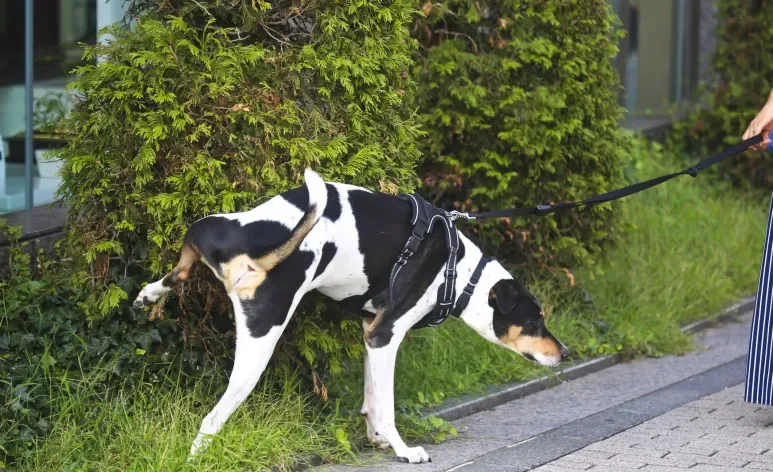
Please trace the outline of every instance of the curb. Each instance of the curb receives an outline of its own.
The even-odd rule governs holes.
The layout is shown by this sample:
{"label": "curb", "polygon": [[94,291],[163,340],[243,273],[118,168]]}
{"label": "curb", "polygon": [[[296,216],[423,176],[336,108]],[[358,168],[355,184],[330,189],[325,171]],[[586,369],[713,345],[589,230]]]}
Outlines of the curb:
{"label": "curb", "polygon": [[[507,384],[502,386],[488,388],[483,395],[466,395],[449,400],[437,407],[424,411],[423,417],[435,416],[447,421],[452,421],[484,411],[514,400],[551,388],[563,382],[573,380],[594,373],[622,362],[622,356],[618,354],[611,356],[605,356],[575,363],[552,373],[530,381]],[[744,298],[717,314],[686,325],[681,328],[683,332],[693,334],[725,322],[732,321],[740,315],[754,308],[756,297],[751,296]]]}

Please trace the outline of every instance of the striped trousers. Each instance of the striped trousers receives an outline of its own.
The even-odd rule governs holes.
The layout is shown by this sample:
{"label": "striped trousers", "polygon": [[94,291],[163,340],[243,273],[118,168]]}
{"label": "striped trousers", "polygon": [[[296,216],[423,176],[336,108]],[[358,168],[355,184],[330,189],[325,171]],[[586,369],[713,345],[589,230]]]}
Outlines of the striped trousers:
{"label": "striped trousers", "polygon": [[773,201],[771,201],[768,222],[754,311],[747,356],[746,377],[744,400],[747,402],[766,405],[773,405],[773,261]]}

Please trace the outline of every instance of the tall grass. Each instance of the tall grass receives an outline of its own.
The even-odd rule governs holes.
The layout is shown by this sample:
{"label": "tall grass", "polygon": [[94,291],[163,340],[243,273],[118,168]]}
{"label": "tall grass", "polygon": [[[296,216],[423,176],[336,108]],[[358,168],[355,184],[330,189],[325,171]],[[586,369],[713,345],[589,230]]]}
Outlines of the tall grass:
{"label": "tall grass", "polygon": [[[620,351],[630,356],[680,353],[690,348],[690,339],[679,331],[680,325],[715,312],[736,298],[754,292],[765,230],[767,201],[761,197],[742,193],[707,178],[682,178],[628,199],[619,209],[632,227],[595,267],[578,268],[574,273],[579,289],[543,282],[531,286],[551,314],[547,326],[581,359]],[[270,466],[286,470],[300,457],[318,456],[327,461],[352,461],[352,446],[363,442],[362,421],[357,413],[362,397],[362,366],[357,361],[346,372],[329,380],[328,387],[334,400],[325,406],[301,394],[295,379],[287,379],[281,392],[266,387],[276,382],[264,380],[243,406],[239,408],[199,462],[186,463],[188,449],[201,421],[223,390],[202,385],[192,391],[142,387],[107,397],[86,380],[56,398],[59,415],[52,419],[52,436],[20,461],[21,470],[96,471],[217,470],[264,470]],[[534,377],[547,372],[512,353],[487,342],[453,318],[438,328],[412,331],[399,353],[396,380],[396,400],[403,434],[411,442],[423,438],[441,439],[450,430],[447,425],[407,415],[452,396],[482,390],[488,385]],[[636,178],[647,178],[683,166],[674,157],[663,155],[658,146],[640,144],[637,148]]]}
{"label": "tall grass", "polygon": [[72,389],[60,391],[53,400],[59,413],[54,420],[51,436],[18,464],[18,470],[41,471],[202,471],[289,470],[303,458],[330,461],[339,461],[353,456],[344,431],[346,422],[335,415],[325,415],[309,396],[301,394],[296,378],[284,379],[282,391],[275,390],[276,378],[265,379],[242,406],[233,415],[205,454],[191,462],[187,461],[188,451],[204,416],[216,403],[223,389],[213,385],[199,385],[190,392],[176,388],[164,389],[147,385],[121,390],[109,396],[99,390],[95,375],[88,375]]}

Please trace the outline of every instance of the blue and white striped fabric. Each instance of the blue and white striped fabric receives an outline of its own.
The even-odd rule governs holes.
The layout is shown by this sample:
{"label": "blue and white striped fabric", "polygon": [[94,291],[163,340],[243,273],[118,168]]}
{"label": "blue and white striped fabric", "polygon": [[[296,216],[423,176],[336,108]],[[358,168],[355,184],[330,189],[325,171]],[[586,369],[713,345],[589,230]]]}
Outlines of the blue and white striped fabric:
{"label": "blue and white striped fabric", "polygon": [[747,357],[746,376],[746,385],[744,399],[747,402],[766,405],[773,405],[773,274],[773,201],[771,201],[767,230],[755,305]]}

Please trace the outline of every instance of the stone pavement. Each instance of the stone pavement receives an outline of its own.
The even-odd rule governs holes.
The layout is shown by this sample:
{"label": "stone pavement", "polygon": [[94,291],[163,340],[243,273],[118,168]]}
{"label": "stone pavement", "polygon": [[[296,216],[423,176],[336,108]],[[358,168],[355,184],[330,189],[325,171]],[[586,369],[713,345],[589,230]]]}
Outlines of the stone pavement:
{"label": "stone pavement", "polygon": [[755,470],[773,470],[773,408],[744,403],[741,399],[743,394],[743,383],[736,386],[692,402],[606,439],[593,444],[533,470],[537,472],[576,472],[582,470],[597,472],[621,472],[637,470],[643,472],[676,472],[687,469],[696,472],[737,472]]}
{"label": "stone pavement", "polygon": [[[725,396],[727,408],[713,412],[721,417],[736,408],[749,408],[732,419],[740,424],[706,432],[705,445],[720,432],[737,432],[740,425],[750,429],[748,422],[755,418],[762,418],[754,431],[747,429],[749,435],[773,422],[773,415],[766,407],[756,412],[757,406],[739,404],[742,394],[735,387],[743,382],[751,312],[734,321],[696,334],[697,350],[682,356],[642,359],[614,366],[453,422],[460,433],[458,437],[439,444],[422,444],[434,462],[422,464],[404,464],[396,461],[391,451],[366,453],[359,465],[325,465],[314,469],[321,472],[433,472],[528,471],[547,465],[557,470],[597,470],[601,472],[613,467],[619,471],[626,470],[615,461],[674,435],[674,431],[665,433],[659,441],[654,432],[647,442],[628,443],[625,450],[588,452],[594,447],[606,447],[641,431],[663,419],[675,418],[688,403],[697,401],[710,402],[705,397],[715,394]],[[669,467],[654,462],[669,453],[692,454],[696,451],[659,449],[653,446],[653,451],[664,451],[661,457],[650,457],[653,463],[639,462],[632,465],[643,467]],[[759,439],[771,434],[766,430]],[[409,440],[409,446],[421,445]],[[627,454],[615,460],[615,454]],[[681,448],[689,441],[676,445]]]}

